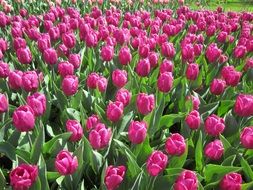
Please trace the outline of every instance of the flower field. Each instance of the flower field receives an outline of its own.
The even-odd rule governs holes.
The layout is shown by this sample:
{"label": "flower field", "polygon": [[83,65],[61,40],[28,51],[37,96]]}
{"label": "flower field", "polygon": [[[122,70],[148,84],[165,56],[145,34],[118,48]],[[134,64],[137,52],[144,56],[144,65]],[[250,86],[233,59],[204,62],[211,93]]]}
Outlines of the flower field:
{"label": "flower field", "polygon": [[11,2],[0,1],[0,190],[119,190],[253,190],[253,22],[253,12],[226,12],[220,7],[213,11],[204,9],[193,10],[181,1],[124,1],[54,2]]}

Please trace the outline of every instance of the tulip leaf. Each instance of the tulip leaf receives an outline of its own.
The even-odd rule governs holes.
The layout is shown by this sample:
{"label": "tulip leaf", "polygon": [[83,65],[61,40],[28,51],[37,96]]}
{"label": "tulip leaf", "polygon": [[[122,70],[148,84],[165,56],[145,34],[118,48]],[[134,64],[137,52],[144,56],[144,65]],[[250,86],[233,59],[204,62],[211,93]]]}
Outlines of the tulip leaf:
{"label": "tulip leaf", "polygon": [[44,128],[43,126],[40,126],[40,130],[38,135],[35,141],[31,151],[31,159],[32,163],[36,164],[38,162],[41,152],[45,139]]}
{"label": "tulip leaf", "polygon": [[161,117],[160,125],[159,125],[160,127],[159,128],[163,127],[164,128],[169,128],[174,125],[174,124],[180,122],[183,118],[184,120],[185,114],[183,113],[179,113],[177,114],[173,114],[165,115]]}
{"label": "tulip leaf", "polygon": [[238,155],[239,159],[240,159],[240,163],[244,173],[248,180],[246,181],[252,181],[253,179],[253,172],[250,166],[246,160],[240,155]]}
{"label": "tulip leaf", "polygon": [[0,142],[0,153],[4,153],[8,158],[12,160],[16,160],[15,146],[14,148],[10,143],[6,142]]}
{"label": "tulip leaf", "polygon": [[5,189],[6,180],[1,168],[0,169],[0,189]]}
{"label": "tulip leaf", "polygon": [[203,161],[203,146],[202,133],[203,132],[199,131],[199,136],[196,147],[195,151],[195,155],[196,169],[198,171],[202,171],[203,165],[204,164]]}
{"label": "tulip leaf", "polygon": [[218,109],[218,115],[221,116],[228,112],[234,105],[234,101],[232,100],[222,100],[220,103],[220,105]]}

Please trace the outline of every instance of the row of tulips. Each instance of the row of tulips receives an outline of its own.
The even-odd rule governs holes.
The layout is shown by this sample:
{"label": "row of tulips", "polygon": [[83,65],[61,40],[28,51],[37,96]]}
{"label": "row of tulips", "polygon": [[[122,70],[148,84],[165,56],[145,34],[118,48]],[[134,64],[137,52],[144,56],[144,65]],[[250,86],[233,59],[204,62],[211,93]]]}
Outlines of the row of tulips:
{"label": "row of tulips", "polygon": [[157,9],[152,12],[141,10],[133,12],[124,12],[114,7],[104,10],[96,6],[84,13],[73,7],[52,7],[41,15],[36,15],[23,8],[19,10],[19,16],[0,12],[0,58],[0,112],[1,116],[0,141],[0,189],[12,188],[16,190],[33,189],[109,189],[156,189],[157,185],[162,189],[188,190],[203,189],[251,189],[253,185],[252,157],[253,141],[253,97],[252,93],[253,61],[252,13],[225,12],[219,7],[216,11],[200,10],[194,11],[186,6],[181,6],[177,9]]}

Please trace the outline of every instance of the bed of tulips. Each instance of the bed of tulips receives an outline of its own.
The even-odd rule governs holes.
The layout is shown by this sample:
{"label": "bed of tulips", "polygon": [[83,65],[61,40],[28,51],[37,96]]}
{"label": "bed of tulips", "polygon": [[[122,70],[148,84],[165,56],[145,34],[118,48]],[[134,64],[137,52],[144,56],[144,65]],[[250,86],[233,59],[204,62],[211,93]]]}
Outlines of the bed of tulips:
{"label": "bed of tulips", "polygon": [[144,10],[128,11],[112,6],[106,8],[100,5],[86,10],[75,7],[53,6],[42,13],[34,13],[22,8],[13,13],[0,13],[0,189],[29,190],[82,190],[87,189],[158,190],[212,190],[249,190],[253,188],[253,57],[252,13],[225,12],[219,7],[216,11],[200,10],[195,11],[186,6],[180,6],[176,9],[165,8]]}

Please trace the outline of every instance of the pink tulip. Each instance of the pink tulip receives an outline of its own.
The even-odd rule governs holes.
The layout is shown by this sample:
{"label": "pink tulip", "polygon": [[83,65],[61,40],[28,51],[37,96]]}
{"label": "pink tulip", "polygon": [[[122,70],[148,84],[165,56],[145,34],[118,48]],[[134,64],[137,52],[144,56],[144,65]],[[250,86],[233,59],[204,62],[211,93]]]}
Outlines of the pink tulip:
{"label": "pink tulip", "polygon": [[73,154],[66,150],[63,150],[58,153],[56,158],[55,161],[55,167],[58,172],[62,175],[70,175],[74,173],[77,169],[78,167],[78,162],[77,157],[72,155]]}
{"label": "pink tulip", "polygon": [[147,168],[147,172],[152,176],[156,176],[165,169],[168,162],[168,158],[165,154],[160,151],[154,151],[148,158],[146,164]]}
{"label": "pink tulip", "polygon": [[182,155],[185,151],[186,150],[186,146],[185,142],[184,137],[177,133],[173,134],[166,140],[165,147],[167,153],[173,156],[178,156]]}
{"label": "pink tulip", "polygon": [[89,134],[89,141],[92,147],[92,148],[97,149],[102,149],[108,146],[109,142],[111,138],[111,128],[107,129],[105,125],[101,123],[98,123],[94,129],[93,128]]}
{"label": "pink tulip", "polygon": [[215,140],[207,144],[204,150],[206,156],[212,160],[219,160],[222,156],[224,152],[224,150],[222,142],[219,140]]}
{"label": "pink tulip", "polygon": [[144,121],[138,122],[140,121],[132,121],[129,126],[128,131],[128,137],[131,142],[135,144],[139,144],[143,142],[145,140],[147,131],[147,125]]}

